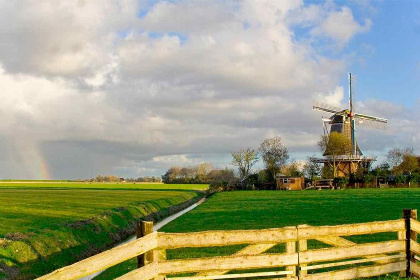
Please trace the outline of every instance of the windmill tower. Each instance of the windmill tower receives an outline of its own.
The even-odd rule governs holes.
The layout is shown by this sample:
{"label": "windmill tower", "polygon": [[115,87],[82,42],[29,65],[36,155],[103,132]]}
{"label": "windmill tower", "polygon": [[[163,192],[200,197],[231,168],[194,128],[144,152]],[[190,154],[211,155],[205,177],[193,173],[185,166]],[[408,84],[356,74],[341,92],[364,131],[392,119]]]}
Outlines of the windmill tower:
{"label": "windmill tower", "polygon": [[[338,176],[346,176],[357,171],[361,166],[365,167],[369,167],[376,157],[365,157],[358,146],[355,134],[356,130],[356,125],[363,125],[378,128],[385,128],[385,124],[387,123],[387,119],[375,117],[354,112],[352,85],[352,77],[350,72],[349,75],[349,109],[342,109],[316,101],[315,101],[312,109],[332,114],[332,116],[322,118],[324,134],[328,137],[331,132],[336,132],[341,133],[351,141],[352,150],[350,155],[340,155],[335,164],[338,171]],[[322,163],[326,166],[333,166],[333,159],[326,153],[324,152],[323,158],[311,158],[311,162]]]}

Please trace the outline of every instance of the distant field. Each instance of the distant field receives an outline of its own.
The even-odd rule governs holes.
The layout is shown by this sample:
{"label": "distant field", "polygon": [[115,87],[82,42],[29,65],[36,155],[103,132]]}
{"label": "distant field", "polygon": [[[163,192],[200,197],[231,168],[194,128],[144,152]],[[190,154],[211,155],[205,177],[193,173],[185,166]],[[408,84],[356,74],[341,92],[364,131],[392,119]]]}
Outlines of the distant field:
{"label": "distant field", "polygon": [[27,182],[19,181],[0,181],[0,189],[5,188],[15,188],[19,187],[30,188],[63,188],[78,189],[76,188],[85,189],[142,189],[165,190],[203,190],[209,187],[207,184],[173,184],[151,183],[98,183],[94,182],[90,183],[80,182],[52,181],[31,181]]}
{"label": "distant field", "polygon": [[[248,191],[226,192],[216,194],[195,209],[163,227],[160,231],[165,232],[189,232],[211,230],[258,229],[294,226],[303,224],[316,225],[333,225],[396,219],[401,218],[403,208],[420,209],[420,189],[358,189],[356,190],[326,191],[304,191],[298,192],[276,191]],[[229,246],[200,249],[185,249],[168,251],[168,258],[188,258],[232,254],[244,246]],[[131,260],[123,264],[107,271],[96,279],[112,279],[135,268],[135,262]],[[361,236],[348,238],[357,242],[368,242],[386,240],[396,238],[395,234],[381,234],[370,236]],[[270,252],[284,252],[284,246],[275,246]],[[316,248],[321,245],[313,242],[309,247]],[[379,279],[398,279],[390,277],[390,278],[383,277]]]}
{"label": "distant field", "polygon": [[70,263],[85,255],[104,249],[112,243],[125,238],[133,229],[133,223],[139,218],[153,214],[157,218],[163,217],[168,214],[168,209],[192,199],[198,199],[202,195],[198,190],[206,189],[208,185],[175,185],[153,184],[135,184],[123,183],[119,184],[101,183],[45,182],[0,182],[0,279],[2,279],[4,265],[20,269],[22,276],[15,279],[31,279],[53,269]]}

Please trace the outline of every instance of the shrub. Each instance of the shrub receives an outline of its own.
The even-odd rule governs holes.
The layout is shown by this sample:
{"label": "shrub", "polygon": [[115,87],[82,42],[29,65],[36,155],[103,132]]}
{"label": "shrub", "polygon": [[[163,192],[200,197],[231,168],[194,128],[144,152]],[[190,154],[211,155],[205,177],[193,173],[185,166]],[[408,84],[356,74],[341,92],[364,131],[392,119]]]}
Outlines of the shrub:
{"label": "shrub", "polygon": [[396,178],[394,179],[397,184],[402,184],[407,182],[407,177],[405,175],[401,174],[394,177]]}
{"label": "shrub", "polygon": [[335,186],[341,188],[345,188],[349,183],[349,179],[345,177],[335,177],[333,183],[334,181]]}

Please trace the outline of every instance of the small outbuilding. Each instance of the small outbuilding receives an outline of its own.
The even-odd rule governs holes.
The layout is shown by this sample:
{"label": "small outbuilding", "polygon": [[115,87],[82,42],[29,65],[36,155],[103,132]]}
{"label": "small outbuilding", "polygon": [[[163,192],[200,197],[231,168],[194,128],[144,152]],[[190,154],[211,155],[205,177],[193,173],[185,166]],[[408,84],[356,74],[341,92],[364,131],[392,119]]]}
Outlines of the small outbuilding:
{"label": "small outbuilding", "polygon": [[304,177],[281,176],[280,176],[277,176],[276,180],[277,190],[302,190],[304,187]]}

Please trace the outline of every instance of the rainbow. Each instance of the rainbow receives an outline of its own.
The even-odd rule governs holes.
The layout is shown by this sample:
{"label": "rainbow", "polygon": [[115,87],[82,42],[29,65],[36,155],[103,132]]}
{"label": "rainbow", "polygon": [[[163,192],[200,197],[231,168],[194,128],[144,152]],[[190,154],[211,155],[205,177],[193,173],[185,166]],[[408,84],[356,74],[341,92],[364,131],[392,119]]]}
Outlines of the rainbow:
{"label": "rainbow", "polygon": [[37,179],[47,180],[51,180],[51,176],[48,165],[43,157],[40,157],[39,160],[38,165],[36,168],[36,170],[39,170],[38,175],[37,173],[38,178]]}
{"label": "rainbow", "polygon": [[48,165],[40,149],[38,144],[33,142],[27,143],[29,142],[22,142],[16,143],[19,153],[19,157],[20,165],[24,168],[24,172],[26,179],[43,180],[50,180],[51,176]]}

